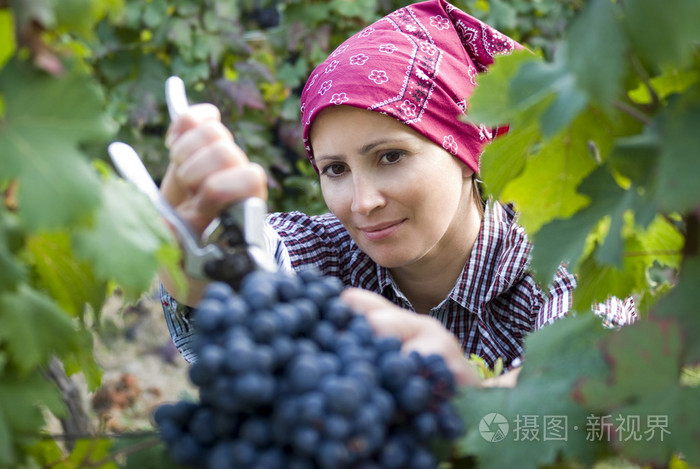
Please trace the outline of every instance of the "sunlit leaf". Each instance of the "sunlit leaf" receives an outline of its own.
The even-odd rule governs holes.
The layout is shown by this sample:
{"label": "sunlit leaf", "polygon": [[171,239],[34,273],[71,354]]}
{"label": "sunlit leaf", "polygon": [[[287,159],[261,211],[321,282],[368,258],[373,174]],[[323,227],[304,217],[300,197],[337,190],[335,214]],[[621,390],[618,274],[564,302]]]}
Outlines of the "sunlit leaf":
{"label": "sunlit leaf", "polygon": [[27,240],[27,249],[31,257],[39,284],[45,288],[62,308],[73,316],[82,317],[85,308],[88,304],[94,311],[99,311],[105,298],[106,290],[106,283],[95,278],[90,265],[77,259],[72,251],[68,234],[63,232],[57,232],[52,234],[32,235]]}

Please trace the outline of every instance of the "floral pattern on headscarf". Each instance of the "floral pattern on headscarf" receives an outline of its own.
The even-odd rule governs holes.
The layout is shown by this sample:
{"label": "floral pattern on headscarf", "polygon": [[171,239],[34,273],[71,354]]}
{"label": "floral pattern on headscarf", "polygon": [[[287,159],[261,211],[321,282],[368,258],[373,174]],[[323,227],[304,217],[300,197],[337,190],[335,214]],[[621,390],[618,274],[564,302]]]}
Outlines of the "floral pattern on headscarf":
{"label": "floral pattern on headscarf", "polygon": [[476,75],[485,71],[497,55],[506,54],[521,46],[508,37],[443,0],[428,0],[402,8],[388,15],[349,38],[313,71],[302,93],[301,106],[304,144],[312,164],[314,159],[309,133],[314,118],[326,107],[343,104],[386,114],[408,125],[467,164],[473,171],[478,172],[480,155],[484,145],[499,131],[459,120],[459,115],[468,112],[468,100],[476,85]]}

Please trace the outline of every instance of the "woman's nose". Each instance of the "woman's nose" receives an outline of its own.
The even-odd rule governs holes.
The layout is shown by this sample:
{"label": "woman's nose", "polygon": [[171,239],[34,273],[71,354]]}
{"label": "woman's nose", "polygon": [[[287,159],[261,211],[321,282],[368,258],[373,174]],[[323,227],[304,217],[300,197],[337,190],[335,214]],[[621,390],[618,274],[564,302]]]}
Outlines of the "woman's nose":
{"label": "woman's nose", "polygon": [[374,181],[369,178],[361,176],[357,176],[353,178],[353,198],[351,208],[352,211],[361,215],[369,215],[372,211],[385,205],[386,201],[378,181]]}

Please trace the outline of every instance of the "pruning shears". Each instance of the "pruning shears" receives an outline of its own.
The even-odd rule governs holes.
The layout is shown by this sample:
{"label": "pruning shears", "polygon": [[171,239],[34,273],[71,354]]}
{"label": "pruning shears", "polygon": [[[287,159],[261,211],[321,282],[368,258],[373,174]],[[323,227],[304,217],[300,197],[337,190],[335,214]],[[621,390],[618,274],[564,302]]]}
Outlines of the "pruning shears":
{"label": "pruning shears", "polygon": [[[255,270],[278,270],[272,258],[265,252],[263,229],[268,205],[260,198],[252,197],[230,206],[208,225],[200,237],[179,215],[163,196],[135,150],[124,142],[112,142],[108,148],[108,152],[116,168],[123,178],[131,182],[151,200],[157,210],[176,231],[184,256],[184,268],[186,273],[193,278],[225,282],[236,288],[247,274]],[[175,119],[189,107],[184,83],[178,76],[171,76],[165,83],[166,102],[171,120]]]}

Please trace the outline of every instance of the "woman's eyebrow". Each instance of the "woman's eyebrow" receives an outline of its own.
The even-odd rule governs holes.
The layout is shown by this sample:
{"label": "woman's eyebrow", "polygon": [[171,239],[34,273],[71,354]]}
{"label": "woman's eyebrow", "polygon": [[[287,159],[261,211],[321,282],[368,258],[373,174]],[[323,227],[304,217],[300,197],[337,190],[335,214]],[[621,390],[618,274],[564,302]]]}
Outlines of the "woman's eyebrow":
{"label": "woman's eyebrow", "polygon": [[374,149],[375,147],[386,144],[404,144],[408,142],[413,139],[410,137],[402,137],[400,138],[384,138],[373,141],[366,144],[361,147],[359,151],[360,154],[365,155]]}
{"label": "woman's eyebrow", "polygon": [[[367,143],[361,147],[358,152],[362,155],[366,155],[378,146],[386,144],[404,144],[409,143],[412,139],[412,137],[402,137],[400,138],[381,138]],[[344,154],[323,154],[325,155],[316,156],[314,160],[318,162],[326,159],[338,160],[344,158]]]}

